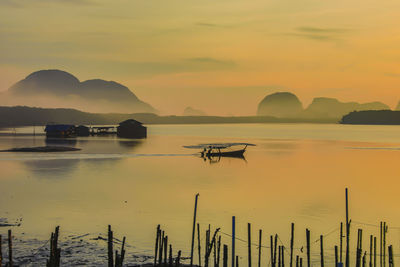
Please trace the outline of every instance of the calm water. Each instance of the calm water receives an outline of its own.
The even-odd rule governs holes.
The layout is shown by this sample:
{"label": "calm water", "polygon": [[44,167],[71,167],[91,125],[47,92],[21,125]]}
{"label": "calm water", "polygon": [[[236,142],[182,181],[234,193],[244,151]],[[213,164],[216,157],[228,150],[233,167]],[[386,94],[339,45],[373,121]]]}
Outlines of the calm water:
{"label": "calm water", "polygon": [[[20,227],[12,227],[16,240],[17,255],[23,261],[23,256],[34,253],[42,246],[55,226],[60,224],[62,237],[65,242],[77,236],[86,235],[75,240],[85,243],[80,251],[64,257],[64,263],[91,265],[87,262],[77,262],[77,258],[90,261],[95,265],[105,264],[105,242],[94,238],[106,235],[107,224],[111,224],[117,238],[126,235],[128,244],[128,262],[144,261],[153,254],[155,230],[158,223],[165,229],[175,250],[182,249],[185,256],[189,255],[194,199],[195,193],[200,193],[198,216],[203,231],[210,223],[212,228],[221,227],[222,232],[230,234],[231,215],[236,215],[238,237],[247,239],[247,223],[252,222],[254,244],[258,242],[258,229],[263,229],[264,246],[269,246],[269,235],[278,233],[283,244],[289,245],[290,222],[296,222],[295,254],[306,256],[300,250],[305,238],[305,228],[311,229],[313,256],[318,266],[319,236],[324,233],[327,260],[331,260],[334,244],[338,243],[340,222],[344,220],[344,187],[350,188],[350,210],[352,221],[352,247],[356,246],[356,228],[364,228],[364,247],[368,248],[369,233],[379,236],[379,220],[385,220],[389,223],[388,244],[394,244],[395,255],[400,251],[400,218],[399,207],[400,147],[400,126],[365,126],[301,124],[247,124],[241,125],[149,125],[147,140],[124,140],[111,137],[91,137],[65,141],[64,145],[74,146],[83,150],[74,152],[41,154],[33,153],[0,153],[0,217],[12,223],[22,221]],[[258,145],[247,150],[245,160],[224,158],[215,162],[205,161],[181,146],[211,142],[249,142]],[[42,146],[46,144],[44,136],[0,136],[0,149],[29,146]],[[247,244],[237,240],[237,249],[243,265],[247,262]],[[264,249],[263,263],[269,261],[269,249]],[[222,241],[230,246],[230,237],[222,234]],[[32,128],[16,129],[17,133],[32,132]],[[0,234],[5,235],[8,227],[0,227]],[[257,247],[253,247],[255,264]]]}

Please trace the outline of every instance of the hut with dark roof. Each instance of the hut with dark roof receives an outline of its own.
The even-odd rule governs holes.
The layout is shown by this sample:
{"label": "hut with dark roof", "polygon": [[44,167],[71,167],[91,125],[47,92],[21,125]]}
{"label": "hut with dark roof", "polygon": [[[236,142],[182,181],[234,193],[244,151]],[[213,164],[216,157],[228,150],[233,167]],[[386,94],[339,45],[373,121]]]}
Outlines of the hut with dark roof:
{"label": "hut with dark roof", "polygon": [[71,137],[75,135],[75,127],[74,125],[64,124],[48,124],[50,125],[46,125],[45,130],[47,138],[48,137]]}
{"label": "hut with dark roof", "polygon": [[123,138],[146,138],[147,136],[147,129],[146,127],[142,125],[142,123],[137,121],[133,119],[129,119],[119,123],[119,124],[118,128],[117,126],[117,136]]}

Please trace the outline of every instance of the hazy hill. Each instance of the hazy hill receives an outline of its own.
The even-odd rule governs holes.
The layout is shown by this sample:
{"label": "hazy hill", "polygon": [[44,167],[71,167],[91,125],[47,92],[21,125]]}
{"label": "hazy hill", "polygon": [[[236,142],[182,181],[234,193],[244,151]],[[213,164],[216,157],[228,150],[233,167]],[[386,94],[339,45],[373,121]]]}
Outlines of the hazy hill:
{"label": "hazy hill", "polygon": [[353,111],[372,110],[389,110],[390,108],[386,104],[379,102],[362,103],[354,102],[342,102],[334,98],[320,97],[314,98],[311,104],[304,110],[300,101],[297,96],[289,92],[278,92],[266,96],[259,104],[258,107],[257,115],[272,116],[283,118],[312,119],[326,119],[331,120],[336,119],[337,121],[343,116]]}
{"label": "hazy hill", "polygon": [[207,116],[207,114],[201,110],[195,109],[191,107],[186,107],[183,112],[183,116]]}
{"label": "hazy hill", "polygon": [[361,104],[356,102],[341,102],[335,98],[317,97],[319,98],[314,98],[312,102],[306,109],[303,113],[303,117],[320,118],[340,118],[344,115],[349,113],[353,111],[372,110],[388,110],[390,109],[387,105],[380,102],[376,102],[364,103]]}
{"label": "hazy hill", "polygon": [[296,95],[289,92],[278,92],[266,96],[258,105],[257,115],[262,116],[273,116],[282,118],[291,117],[297,117],[303,109],[302,104]]}
{"label": "hazy hill", "polygon": [[156,112],[156,110],[148,104],[142,101],[131,91],[125,86],[116,82],[97,79],[80,82],[75,76],[67,72],[59,70],[40,70],[29,75],[24,79],[11,86],[4,96],[5,99],[0,104],[15,105],[24,105],[46,107],[56,108],[60,107],[65,108],[76,108],[87,111],[98,112]]}
{"label": "hazy hill", "polygon": [[362,124],[385,125],[400,125],[400,111],[382,110],[372,110],[368,111],[358,111],[352,112],[346,115],[341,119],[340,123],[345,124]]}
{"label": "hazy hill", "polygon": [[54,109],[36,108],[23,106],[9,107],[0,107],[0,127],[43,125],[50,123],[75,124],[95,125],[98,124],[102,125],[107,124],[115,125],[122,121],[132,118],[146,124],[192,124],[215,123],[265,123],[286,122],[288,123],[295,122],[334,123],[338,121],[328,120],[323,120],[305,119],[301,120],[293,119],[280,119],[268,116],[254,116],[232,117],[204,116],[159,116],[155,114],[147,113],[133,113],[129,114],[117,113],[90,113],[72,109],[64,109],[60,108]]}

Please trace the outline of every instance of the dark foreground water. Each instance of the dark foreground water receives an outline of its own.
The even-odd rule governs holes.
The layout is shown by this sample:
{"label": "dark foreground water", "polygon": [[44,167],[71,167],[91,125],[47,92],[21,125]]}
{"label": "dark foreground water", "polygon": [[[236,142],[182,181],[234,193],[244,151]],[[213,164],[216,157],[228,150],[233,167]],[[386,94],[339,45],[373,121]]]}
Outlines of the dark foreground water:
{"label": "dark foreground water", "polygon": [[[47,240],[57,224],[61,227],[62,264],[69,265],[101,266],[106,264],[106,242],[101,238],[106,237],[107,225],[111,224],[117,238],[127,237],[127,263],[138,263],[152,261],[156,225],[161,224],[166,231],[175,252],[180,249],[185,257],[189,255],[194,199],[195,193],[200,193],[198,215],[202,232],[211,224],[211,228],[221,227],[223,243],[230,245],[231,217],[236,216],[238,237],[245,240],[247,236],[247,223],[251,221],[254,244],[258,242],[258,229],[263,229],[263,246],[269,246],[269,235],[278,233],[282,244],[289,246],[291,221],[296,224],[295,254],[305,258],[305,250],[301,250],[305,239],[305,228],[311,229],[312,251],[315,266],[319,265],[319,235],[325,234],[325,260],[332,261],[333,246],[339,242],[339,225],[344,219],[344,188],[350,188],[350,210],[352,221],[352,253],[355,253],[357,228],[364,228],[364,248],[369,249],[369,234],[379,235],[379,221],[387,220],[389,228],[387,244],[394,244],[395,260],[400,249],[399,179],[400,175],[400,126],[370,126],[295,124],[247,124],[243,125],[179,125],[149,126],[149,137],[145,140],[125,140],[112,137],[89,137],[64,141],[63,145],[81,148],[81,151],[58,153],[0,153],[0,222],[21,225],[12,227],[0,227],[0,233],[5,237],[8,229],[13,229],[16,262],[37,267],[43,264],[49,245]],[[222,158],[211,162],[200,158],[181,146],[211,142],[249,142],[258,145],[247,150],[245,159]],[[43,136],[0,136],[0,150],[15,147],[53,145],[60,145],[59,141],[46,141]],[[247,263],[247,244],[237,240],[237,250],[242,265]],[[269,248],[264,248],[262,265],[267,266],[269,259]],[[17,133],[32,133],[32,128],[15,129]],[[254,247],[254,265],[258,253]]]}

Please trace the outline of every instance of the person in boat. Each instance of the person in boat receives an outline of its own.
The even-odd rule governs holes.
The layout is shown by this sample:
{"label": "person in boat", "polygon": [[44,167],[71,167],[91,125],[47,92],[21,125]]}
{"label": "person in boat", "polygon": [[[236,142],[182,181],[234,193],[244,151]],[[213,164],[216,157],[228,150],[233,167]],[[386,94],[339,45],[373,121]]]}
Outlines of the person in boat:
{"label": "person in boat", "polygon": [[205,156],[207,151],[206,148],[203,148],[203,152],[202,150],[201,155],[203,158]]}

